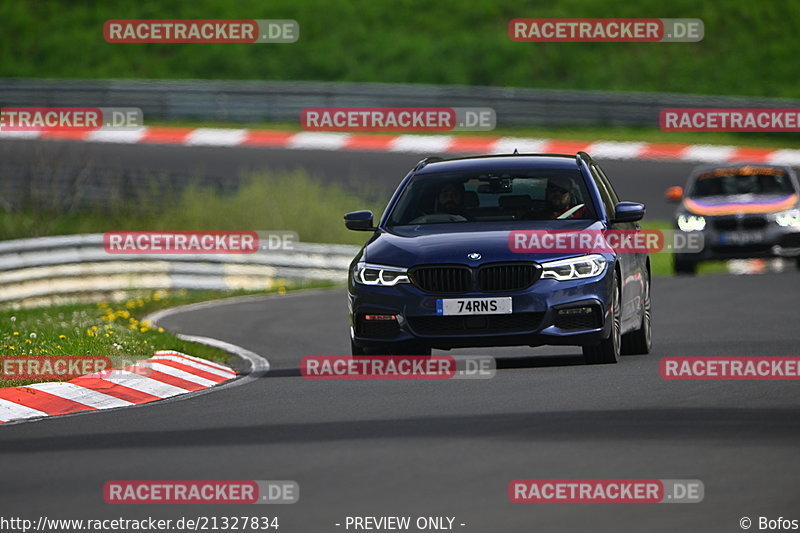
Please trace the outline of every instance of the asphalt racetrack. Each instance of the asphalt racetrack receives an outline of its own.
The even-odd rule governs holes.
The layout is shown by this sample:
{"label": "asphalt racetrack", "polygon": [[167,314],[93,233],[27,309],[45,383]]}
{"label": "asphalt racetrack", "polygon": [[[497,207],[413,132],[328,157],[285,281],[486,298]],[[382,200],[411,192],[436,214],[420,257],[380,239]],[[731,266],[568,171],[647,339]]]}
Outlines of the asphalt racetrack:
{"label": "asphalt racetrack", "polygon": [[[785,273],[748,276],[723,275],[653,279],[654,351],[650,355],[624,357],[618,365],[585,366],[579,348],[561,347],[460,350],[456,353],[496,356],[499,370],[492,380],[311,380],[300,377],[299,362],[304,355],[349,354],[346,298],[342,289],[253,298],[174,314],[159,323],[175,332],[219,338],[268,358],[272,370],[250,382],[177,401],[0,427],[1,474],[0,515],[30,518],[123,518],[199,516],[279,516],[281,533],[343,531],[346,516],[455,516],[454,530],[469,532],[741,531],[739,520],[747,515],[758,529],[758,517],[800,519],[800,462],[797,457],[800,434],[800,395],[796,381],[664,381],[658,374],[661,356],[798,356],[800,275],[792,268]],[[105,481],[134,479],[295,480],[300,484],[300,501],[292,505],[235,506],[109,505],[102,498]],[[705,500],[692,504],[518,504],[508,501],[508,482],[517,479],[700,479],[705,485]],[[682,181],[691,164],[619,161],[603,163],[625,200],[659,199],[664,186]],[[377,171],[396,180],[419,156],[412,154],[386,156],[384,165],[378,154],[276,153],[276,159],[314,162],[332,175],[358,160],[364,173]]]}

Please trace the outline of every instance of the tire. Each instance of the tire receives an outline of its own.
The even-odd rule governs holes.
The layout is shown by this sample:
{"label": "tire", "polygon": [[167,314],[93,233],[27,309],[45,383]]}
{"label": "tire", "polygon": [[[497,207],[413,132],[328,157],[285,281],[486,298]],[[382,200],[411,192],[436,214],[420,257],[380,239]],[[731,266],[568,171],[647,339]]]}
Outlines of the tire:
{"label": "tire", "polygon": [[612,322],[611,331],[608,338],[604,339],[599,344],[583,346],[582,349],[586,364],[613,364],[619,362],[621,351],[621,291],[616,270],[613,279],[614,292],[612,298]]}
{"label": "tire", "polygon": [[622,335],[621,355],[640,355],[649,354],[652,346],[651,313],[651,299],[650,295],[651,283],[649,273],[645,287],[644,304],[642,318],[639,328],[629,333]]}
{"label": "tire", "polygon": [[697,263],[681,259],[679,255],[675,254],[673,257],[673,262],[674,270],[675,274],[680,275],[695,275],[697,270]]}

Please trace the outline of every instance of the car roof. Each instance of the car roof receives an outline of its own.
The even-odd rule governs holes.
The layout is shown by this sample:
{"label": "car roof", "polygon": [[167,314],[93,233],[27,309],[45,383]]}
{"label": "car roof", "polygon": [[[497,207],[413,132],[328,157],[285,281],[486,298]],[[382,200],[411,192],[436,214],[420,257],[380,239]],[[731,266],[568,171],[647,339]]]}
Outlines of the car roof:
{"label": "car roof", "polygon": [[416,171],[416,175],[430,174],[442,172],[475,171],[531,169],[541,168],[546,169],[578,169],[576,155],[556,154],[514,154],[512,155],[501,155],[479,156],[442,160],[437,160],[426,163],[423,167]]}

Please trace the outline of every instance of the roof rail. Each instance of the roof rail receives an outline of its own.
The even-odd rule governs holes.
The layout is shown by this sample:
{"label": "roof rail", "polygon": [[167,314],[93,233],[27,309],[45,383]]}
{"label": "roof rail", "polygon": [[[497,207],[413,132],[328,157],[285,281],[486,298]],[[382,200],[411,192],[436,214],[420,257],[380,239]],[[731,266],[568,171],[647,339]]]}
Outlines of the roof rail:
{"label": "roof rail", "polygon": [[580,160],[582,160],[588,164],[588,163],[592,162],[591,156],[585,152],[581,151],[578,151],[576,155],[576,161],[577,159],[579,163]]}
{"label": "roof rail", "polygon": [[426,166],[429,163],[444,160],[440,157],[436,156],[431,156],[433,157],[427,157],[418,162],[414,169],[415,172],[420,170]]}

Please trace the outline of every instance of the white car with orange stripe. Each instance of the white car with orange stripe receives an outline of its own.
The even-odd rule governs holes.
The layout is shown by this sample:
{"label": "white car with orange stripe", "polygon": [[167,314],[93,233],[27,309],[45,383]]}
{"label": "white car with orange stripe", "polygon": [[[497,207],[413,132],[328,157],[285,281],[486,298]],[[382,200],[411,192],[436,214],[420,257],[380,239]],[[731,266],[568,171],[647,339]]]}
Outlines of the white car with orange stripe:
{"label": "white car with orange stripe", "polygon": [[704,233],[705,248],[700,254],[674,254],[674,266],[677,274],[693,274],[701,261],[716,260],[773,257],[794,258],[800,269],[800,187],[795,173],[790,167],[756,164],[698,167],[691,174],[685,188],[671,186],[666,195],[668,200],[681,202],[674,215],[674,222],[677,229],[688,232],[700,231]]}

